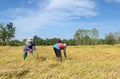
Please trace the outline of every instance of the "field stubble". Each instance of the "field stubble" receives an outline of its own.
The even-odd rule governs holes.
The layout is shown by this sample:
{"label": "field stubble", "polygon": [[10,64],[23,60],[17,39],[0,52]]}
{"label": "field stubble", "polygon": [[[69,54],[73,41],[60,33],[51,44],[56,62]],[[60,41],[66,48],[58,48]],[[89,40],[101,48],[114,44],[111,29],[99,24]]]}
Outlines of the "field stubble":
{"label": "field stubble", "polygon": [[8,46],[0,47],[0,79],[120,79],[120,53],[119,49],[120,47],[119,45],[111,46],[106,45],[100,46],[100,45],[98,46],[68,46],[67,49],[67,58],[64,58],[63,51],[62,52],[63,62],[60,62],[56,61],[56,59],[52,46],[37,46],[37,50],[34,51],[34,53],[35,57],[38,53],[39,54],[39,58],[37,60],[28,53],[28,57],[24,61],[22,57],[23,55],[23,47],[10,47]]}

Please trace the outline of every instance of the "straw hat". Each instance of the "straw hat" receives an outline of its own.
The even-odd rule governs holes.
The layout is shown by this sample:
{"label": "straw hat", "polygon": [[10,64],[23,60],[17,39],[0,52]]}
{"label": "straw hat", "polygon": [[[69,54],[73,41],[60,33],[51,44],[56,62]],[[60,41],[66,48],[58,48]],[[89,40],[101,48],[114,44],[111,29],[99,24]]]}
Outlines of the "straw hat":
{"label": "straw hat", "polygon": [[28,38],[26,42],[33,42],[33,39],[32,38]]}

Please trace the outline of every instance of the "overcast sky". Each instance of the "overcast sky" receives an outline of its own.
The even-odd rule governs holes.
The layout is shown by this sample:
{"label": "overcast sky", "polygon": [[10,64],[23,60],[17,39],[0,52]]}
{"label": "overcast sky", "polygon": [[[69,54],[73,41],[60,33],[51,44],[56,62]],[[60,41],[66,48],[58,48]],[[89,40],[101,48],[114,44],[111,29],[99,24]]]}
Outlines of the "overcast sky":
{"label": "overcast sky", "polygon": [[104,37],[106,33],[120,31],[120,0],[0,0],[0,23],[3,23],[4,25],[10,22],[12,22],[16,28],[16,39],[20,39],[20,40],[25,38],[32,37],[35,35],[36,35],[44,39],[47,38],[53,38],[55,37],[63,39],[72,39],[77,29],[88,29],[97,28],[97,29],[99,32],[100,38],[102,38]]}

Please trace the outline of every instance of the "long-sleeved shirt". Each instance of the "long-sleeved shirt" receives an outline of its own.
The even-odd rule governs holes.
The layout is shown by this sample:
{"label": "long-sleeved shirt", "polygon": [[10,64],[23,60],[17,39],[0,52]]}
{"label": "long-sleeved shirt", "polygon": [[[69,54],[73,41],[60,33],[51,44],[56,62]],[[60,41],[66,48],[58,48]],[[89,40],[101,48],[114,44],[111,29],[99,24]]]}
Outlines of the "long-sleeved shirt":
{"label": "long-sleeved shirt", "polygon": [[30,51],[34,48],[33,47],[35,48],[35,44],[32,42],[30,42],[30,44],[25,46],[24,51]]}

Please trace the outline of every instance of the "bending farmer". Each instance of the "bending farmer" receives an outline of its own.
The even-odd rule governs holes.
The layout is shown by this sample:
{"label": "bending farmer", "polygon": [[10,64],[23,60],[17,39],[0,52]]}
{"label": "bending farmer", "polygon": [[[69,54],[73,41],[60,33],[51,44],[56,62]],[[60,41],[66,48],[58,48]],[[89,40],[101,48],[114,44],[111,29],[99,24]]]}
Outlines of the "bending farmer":
{"label": "bending farmer", "polygon": [[56,57],[57,57],[58,61],[62,61],[61,49],[62,50],[64,50],[64,56],[67,57],[66,54],[66,44],[60,43],[56,43],[53,47]]}
{"label": "bending farmer", "polygon": [[30,53],[33,57],[33,50],[35,50],[35,45],[32,38],[28,38],[26,41],[26,45],[24,49],[24,54],[23,55],[24,61],[26,59],[27,55],[27,53]]}

